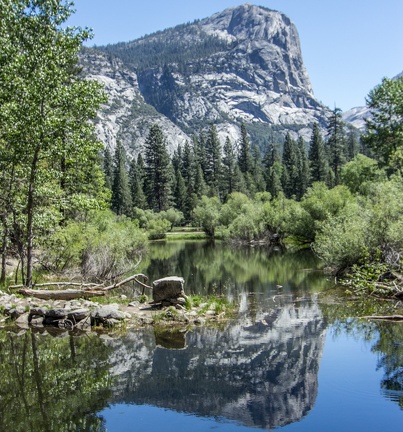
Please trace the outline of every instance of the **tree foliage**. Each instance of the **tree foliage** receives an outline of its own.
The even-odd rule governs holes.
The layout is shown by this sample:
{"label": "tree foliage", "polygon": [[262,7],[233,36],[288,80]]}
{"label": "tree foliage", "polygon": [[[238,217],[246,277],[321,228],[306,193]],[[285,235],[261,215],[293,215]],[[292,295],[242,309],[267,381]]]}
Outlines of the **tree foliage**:
{"label": "tree foliage", "polygon": [[390,79],[384,78],[380,84],[371,90],[367,98],[367,105],[371,111],[371,115],[367,122],[367,132],[364,138],[364,142],[373,150],[383,166],[387,166],[390,171],[401,171],[403,167],[403,76],[396,79]]}
{"label": "tree foliage", "polygon": [[11,247],[15,247],[20,259],[24,284],[32,285],[33,254],[41,236],[45,235],[66,217],[75,215],[84,208],[99,207],[108,196],[103,189],[104,181],[98,157],[101,146],[94,138],[94,126],[89,120],[94,118],[100,105],[105,99],[100,85],[93,81],[85,80],[80,76],[77,65],[79,51],[83,41],[92,36],[87,30],[66,27],[65,23],[72,11],[70,2],[45,0],[1,0],[2,11],[0,23],[0,43],[2,50],[0,64],[0,143],[2,180],[1,185],[3,199],[1,200],[3,261]]}

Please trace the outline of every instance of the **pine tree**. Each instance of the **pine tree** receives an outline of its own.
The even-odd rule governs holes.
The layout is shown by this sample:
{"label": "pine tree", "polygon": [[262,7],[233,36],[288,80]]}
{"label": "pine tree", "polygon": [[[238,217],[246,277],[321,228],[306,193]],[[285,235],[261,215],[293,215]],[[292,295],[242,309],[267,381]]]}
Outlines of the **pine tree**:
{"label": "pine tree", "polygon": [[359,132],[351,125],[347,125],[348,132],[347,133],[347,158],[349,162],[351,160],[359,153],[360,149]]}
{"label": "pine tree", "polygon": [[265,180],[266,184],[266,190],[270,190],[271,178],[271,172],[270,170],[274,163],[275,162],[280,162],[281,165],[281,159],[279,155],[279,153],[275,145],[274,144],[270,144],[267,148],[263,159],[264,175]]}
{"label": "pine tree", "polygon": [[267,191],[274,197],[278,197],[279,193],[283,192],[282,181],[284,167],[280,161],[276,160],[273,164],[269,169],[268,180]]}
{"label": "pine tree", "polygon": [[130,216],[132,213],[132,200],[127,169],[126,168],[126,156],[125,151],[120,142],[118,142],[115,150],[114,161],[114,172],[112,190],[112,210],[117,214]]}
{"label": "pine tree", "polygon": [[192,148],[188,142],[186,142],[182,153],[182,164],[181,173],[184,179],[186,184],[188,184],[192,182],[194,178],[195,174],[194,170],[195,166],[194,161],[194,156],[192,152]]}
{"label": "pine tree", "polygon": [[328,167],[326,151],[324,143],[319,127],[316,122],[313,126],[312,134],[310,142],[309,155],[310,177],[310,183],[319,181],[326,182],[328,175]]}
{"label": "pine tree", "polygon": [[204,178],[203,171],[200,164],[197,164],[196,169],[196,171],[194,183],[194,193],[199,200],[202,196],[207,194],[207,190],[208,188]]}
{"label": "pine tree", "polygon": [[129,174],[129,179],[132,201],[133,206],[144,210],[147,206],[147,202],[146,197],[144,193],[144,167],[142,158],[140,153],[137,160],[133,159],[130,165]]}
{"label": "pine tree", "polygon": [[341,168],[346,162],[346,144],[345,125],[342,119],[342,112],[339,108],[335,108],[329,120],[327,146],[328,150],[329,166],[333,171],[335,184],[340,184],[340,179]]}
{"label": "pine tree", "polygon": [[170,203],[172,176],[172,170],[168,153],[165,139],[159,125],[153,125],[150,129],[149,134],[145,143],[145,150],[144,154],[145,160],[145,191],[149,207],[151,209],[158,212],[165,210],[169,207]]}
{"label": "pine tree", "polygon": [[289,199],[292,195],[296,195],[298,190],[299,172],[298,167],[299,165],[298,150],[296,142],[292,139],[289,133],[287,133],[284,144],[282,163],[283,164],[282,181],[283,189],[285,194]]}
{"label": "pine tree", "polygon": [[223,157],[222,161],[223,163],[223,193],[224,199],[228,195],[235,191],[234,186],[234,182],[235,168],[237,164],[237,161],[233,145],[227,136],[223,149]]}
{"label": "pine tree", "polygon": [[252,174],[256,192],[262,192],[266,190],[265,184],[264,171],[263,163],[259,148],[255,145],[252,150]]}
{"label": "pine tree", "polygon": [[305,142],[301,136],[298,140],[297,144],[299,156],[299,160],[298,173],[299,177],[297,195],[296,193],[297,199],[301,199],[305,193],[309,185],[310,177],[309,163],[308,158],[305,147]]}
{"label": "pine tree", "polygon": [[207,184],[210,188],[210,192],[211,196],[215,196],[220,197],[221,175],[221,147],[216,128],[213,123],[211,124],[209,130],[206,142],[206,168],[205,179]]}
{"label": "pine tree", "polygon": [[246,126],[242,122],[241,129],[241,139],[239,145],[238,163],[242,174],[251,173],[252,169],[252,159],[251,155],[249,138],[246,130]]}
{"label": "pine tree", "polygon": [[180,170],[178,171],[182,172],[183,165],[182,164],[183,160],[182,159],[182,148],[180,144],[179,143],[176,149],[173,154],[172,159],[172,165],[175,171]]}
{"label": "pine tree", "polygon": [[187,190],[184,179],[179,169],[175,169],[175,185],[174,192],[175,208],[179,210],[183,213],[187,213],[186,202]]}
{"label": "pine tree", "polygon": [[195,162],[195,166],[200,165],[203,173],[204,179],[206,179],[206,175],[208,170],[207,165],[207,151],[206,147],[207,139],[205,135],[204,131],[200,131],[199,136],[193,136],[193,149]]}
{"label": "pine tree", "polygon": [[105,176],[105,185],[108,189],[112,189],[113,179],[113,165],[112,156],[110,151],[109,148],[105,147],[103,154],[103,169]]}

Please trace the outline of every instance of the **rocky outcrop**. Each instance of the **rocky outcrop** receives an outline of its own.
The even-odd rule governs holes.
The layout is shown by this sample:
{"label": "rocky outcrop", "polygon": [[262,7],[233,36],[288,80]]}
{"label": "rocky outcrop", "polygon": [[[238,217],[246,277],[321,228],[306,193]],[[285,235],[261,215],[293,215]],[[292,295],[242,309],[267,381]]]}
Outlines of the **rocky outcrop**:
{"label": "rocky outcrop", "polygon": [[80,64],[83,69],[82,73],[89,79],[93,79],[103,84],[108,100],[100,111],[96,120],[96,132],[99,139],[112,151],[115,147],[118,140],[122,142],[129,156],[136,156],[142,149],[150,128],[154,124],[158,124],[169,138],[168,145],[171,153],[179,144],[183,145],[190,138],[165,116],[159,113],[150,105],[146,103],[139,89],[136,72],[126,67],[121,60],[95,49],[84,48],[80,57]]}
{"label": "rocky outcrop", "polygon": [[86,76],[97,79],[105,84],[110,99],[98,119],[97,128],[98,134],[104,143],[112,148],[119,138],[132,155],[140,151],[151,123],[158,123],[164,131],[172,151],[179,143],[183,143],[194,133],[214,122],[223,141],[227,135],[236,141],[239,137],[239,126],[241,122],[248,124],[249,133],[261,142],[276,134],[284,134],[286,129],[309,139],[313,121],[325,126],[328,110],[315,99],[308,75],[303,62],[297,30],[289,18],[278,12],[249,4],[245,4],[216,14],[203,20],[169,29],[130,42],[98,48],[104,52],[97,50],[84,50],[82,61]]}

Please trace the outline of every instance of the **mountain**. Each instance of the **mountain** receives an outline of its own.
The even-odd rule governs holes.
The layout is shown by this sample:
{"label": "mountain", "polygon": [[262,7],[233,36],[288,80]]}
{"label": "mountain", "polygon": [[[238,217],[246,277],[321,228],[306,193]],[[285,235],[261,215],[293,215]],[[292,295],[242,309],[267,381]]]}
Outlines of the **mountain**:
{"label": "mountain", "polygon": [[[356,107],[349,110],[343,113],[343,120],[347,123],[351,124],[361,132],[366,132],[366,119],[370,118],[371,113],[369,108],[366,106],[362,107]],[[403,72],[402,72],[393,77],[394,81],[403,76]]]}
{"label": "mountain", "polygon": [[343,113],[342,118],[343,116],[343,121],[350,124],[360,131],[360,132],[364,132],[366,129],[366,120],[370,115],[370,109],[367,107],[355,107]]}
{"label": "mountain", "polygon": [[141,146],[145,130],[150,123],[157,122],[164,125],[163,129],[170,143],[175,146],[214,121],[222,138],[228,135],[235,140],[239,138],[239,125],[244,121],[253,140],[262,147],[269,140],[279,140],[287,130],[309,139],[312,123],[317,122],[324,128],[329,110],[315,99],[308,75],[303,62],[297,29],[286,15],[263,7],[245,4],[238,7],[227,9],[208,18],[161,31],[130,42],[105,46],[85,51],[83,55],[84,73],[106,83],[110,100],[98,121],[98,130],[102,139],[112,146],[116,139],[121,139],[127,147],[136,152]]}

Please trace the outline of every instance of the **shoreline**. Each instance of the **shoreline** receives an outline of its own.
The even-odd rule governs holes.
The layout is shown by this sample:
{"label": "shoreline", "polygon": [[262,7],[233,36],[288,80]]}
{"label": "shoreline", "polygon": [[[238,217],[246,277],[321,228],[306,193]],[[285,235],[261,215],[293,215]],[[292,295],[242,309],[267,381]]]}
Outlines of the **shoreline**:
{"label": "shoreline", "polygon": [[234,311],[222,305],[218,307],[217,299],[209,299],[189,308],[181,307],[156,305],[135,300],[131,301],[124,295],[117,297],[111,297],[110,302],[103,304],[93,301],[84,299],[68,300],[42,300],[30,297],[21,297],[15,294],[10,294],[0,291],[0,329],[14,327],[21,329],[57,329],[67,331],[101,332],[137,328],[148,326],[161,327],[180,327],[199,326],[208,323],[218,323],[227,320]]}

